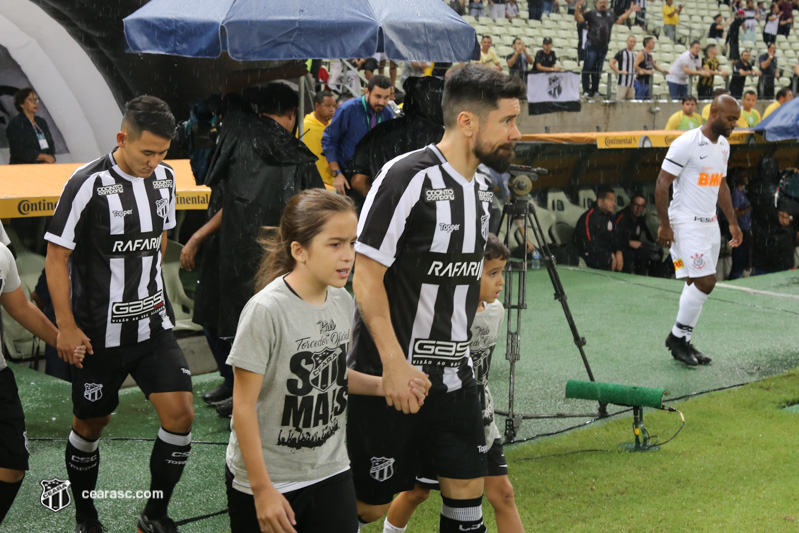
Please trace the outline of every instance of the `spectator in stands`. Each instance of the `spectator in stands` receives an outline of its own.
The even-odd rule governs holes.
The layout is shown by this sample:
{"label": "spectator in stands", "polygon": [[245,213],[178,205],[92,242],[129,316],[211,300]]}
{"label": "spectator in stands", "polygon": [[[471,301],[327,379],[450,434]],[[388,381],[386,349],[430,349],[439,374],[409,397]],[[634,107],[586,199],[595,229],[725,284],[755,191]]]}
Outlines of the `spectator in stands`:
{"label": "spectator in stands", "polygon": [[702,110],[701,114],[703,121],[703,123],[708,121],[709,117],[710,109],[713,99],[714,100],[720,96],[726,94],[730,94],[726,88],[719,88],[714,90],[711,97],[711,101],[704,106]]}
{"label": "spectator in stands", "polygon": [[763,40],[766,45],[776,42],[776,38],[778,34],[781,21],[782,12],[778,3],[774,2],[771,6],[771,11],[767,16],[763,31]]}
{"label": "spectator in stands", "polygon": [[705,55],[702,66],[709,76],[700,77],[697,84],[698,95],[699,99],[710,99],[714,89],[714,76],[728,76],[729,72],[725,71],[720,68],[720,63],[717,57],[718,53],[717,45],[713,44],[708,44],[705,48]]}
{"label": "spectator in stands", "polygon": [[374,56],[378,61],[378,71],[380,75],[384,75],[386,63],[390,64],[389,65],[389,78],[391,82],[391,87],[396,87],[396,82],[398,70],[398,65],[395,61],[387,59],[386,53],[380,52]]}
{"label": "spectator in stands", "polygon": [[750,50],[744,50],[741,54],[740,59],[733,64],[733,74],[729,85],[730,95],[737,99],[741,99],[743,94],[744,87],[747,76],[760,76],[760,72],[753,64],[750,60]]}
{"label": "spectator in stands", "polygon": [[488,0],[489,6],[489,15],[492,19],[494,21],[505,18],[505,0]]}
{"label": "spectator in stands", "polygon": [[557,0],[542,0],[542,10],[543,14],[549,17],[557,5]]}
{"label": "spectator in stands", "polygon": [[757,96],[755,92],[756,91],[748,90],[743,94],[741,116],[738,122],[739,127],[747,128],[756,126],[761,121],[761,117],[758,111],[754,107],[757,101]]}
{"label": "spectator in stands", "polygon": [[616,205],[616,195],[612,188],[606,185],[599,185],[596,192],[597,200],[577,221],[574,234],[574,240],[580,255],[588,267],[612,271],[622,271],[624,263],[622,251],[622,243],[616,228],[614,212]]}
{"label": "spectator in stands", "polygon": [[681,110],[673,114],[669,119],[665,127],[666,130],[690,130],[701,126],[703,123],[702,117],[696,111],[697,102],[695,98],[690,96],[686,96],[682,100]]}
{"label": "spectator in stands", "polygon": [[622,271],[626,273],[634,273],[640,275],[648,275],[651,257],[658,253],[657,241],[652,235],[646,223],[644,216],[647,204],[646,199],[642,194],[636,193],[631,197],[630,204],[616,215],[616,227],[622,247],[623,263]]}
{"label": "spectator in stands", "polygon": [[358,70],[363,71],[367,82],[374,76],[374,71],[379,68],[379,62],[377,58],[373,57],[367,58],[362,58],[357,61],[357,66]]}
{"label": "spectator in stands", "polygon": [[654,71],[657,70],[664,74],[668,74],[668,71],[657,66],[653,54],[656,42],[654,37],[649,36],[644,38],[643,42],[644,46],[642,50],[638,52],[635,62],[635,71],[637,75],[634,86],[635,88],[635,98],[641,100],[650,100],[650,88]]}
{"label": "spectator in stands", "polygon": [[420,61],[408,61],[404,63],[400,80],[401,85],[404,87],[406,80],[411,77],[424,77],[426,70],[433,64]]}
{"label": "spectator in stands", "polygon": [[780,77],[780,70],[778,66],[778,60],[776,56],[777,47],[776,43],[770,43],[766,52],[758,57],[758,61],[762,74],[759,80],[758,87],[759,97],[765,99],[773,99],[775,83]]}
{"label": "spectator in stands", "polygon": [[756,40],[756,32],[759,19],[756,8],[754,4],[754,0],[747,0],[744,10],[743,36],[742,36],[744,43],[748,42],[754,44]]}
{"label": "spectator in stands", "polygon": [[556,64],[557,60],[556,54],[552,49],[552,39],[548,37],[543,39],[542,45],[542,49],[536,52],[533,70],[535,72],[557,72],[562,70],[562,68]]}
{"label": "spectator in stands", "polygon": [[754,217],[753,224],[753,258],[754,275],[760,275],[789,270],[795,266],[795,249],[799,242],[799,234],[792,216],[787,212],[771,208],[764,213]]}
{"label": "spectator in stands", "polygon": [[611,0],[610,7],[613,12],[617,18],[621,16],[632,4],[632,0]]}
{"label": "spectator in stands", "polygon": [[758,16],[758,20],[765,20],[769,10],[765,8],[764,2],[760,1],[758,2],[757,3],[756,9]]}
{"label": "spectator in stands", "polygon": [[516,0],[507,0],[505,13],[505,17],[509,20],[513,20],[515,18],[520,18],[519,8]]}
{"label": "spectator in stands", "polygon": [[543,11],[543,0],[528,0],[528,12],[530,20],[536,20],[540,21],[542,19]]}
{"label": "spectator in stands", "polygon": [[636,43],[636,36],[630,35],[626,41],[626,48],[620,50],[610,61],[610,67],[617,75],[616,99],[620,101],[635,99],[635,90],[634,86],[635,76],[635,64],[636,54],[634,50]]}
{"label": "spectator in stands", "polygon": [[727,56],[730,61],[736,61],[740,58],[739,43],[740,29],[743,23],[744,11],[741,9],[736,12],[734,19],[730,22],[726,40],[727,46]]}
{"label": "spectator in stands", "polygon": [[777,92],[775,101],[770,104],[764,111],[762,118],[764,120],[784,103],[791,100],[793,98],[793,94],[790,88],[784,87]]}
{"label": "spectator in stands", "polygon": [[637,0],[632,3],[639,5],[640,9],[636,14],[634,24],[643,28],[646,28],[646,11],[648,0]]}
{"label": "spectator in stands", "polygon": [[724,45],[724,28],[734,20],[734,17],[730,17],[726,22],[721,14],[714,15],[714,22],[711,23],[708,34],[708,38],[714,39],[718,45]]}
{"label": "spectator in stands", "polygon": [[679,23],[679,15],[684,7],[681,3],[675,8],[673,5],[675,0],[667,0],[662,8],[663,20],[663,33],[674,42],[676,42],[676,30]]}
{"label": "spectator in stands", "polygon": [[[366,133],[382,122],[393,119],[394,115],[387,104],[390,93],[390,80],[384,76],[376,75],[370,80],[364,96],[350,100],[341,106],[334,116],[332,121],[324,131],[322,139],[323,150],[334,178],[334,186],[338,194],[351,194],[351,186],[357,187],[357,184],[349,184],[346,165],[348,160],[353,155],[356,146]],[[355,195],[356,200],[361,200]]]}
{"label": "spectator in stands", "polygon": [[693,41],[689,49],[682,53],[674,62],[671,66],[667,75],[666,79],[671,99],[674,100],[681,99],[688,95],[688,78],[690,75],[699,76],[711,76],[702,67],[702,60],[700,56],[701,45],[698,41]]}
{"label": "spectator in stands", "polygon": [[30,86],[16,91],[13,98],[13,102],[18,114],[9,121],[6,131],[10,152],[9,164],[55,163],[55,146],[47,122],[43,118],[35,116],[39,106],[39,97]]}
{"label": "spectator in stands", "polygon": [[577,2],[576,0],[566,0],[567,14],[573,16],[575,11],[575,7]]}
{"label": "spectator in stands", "polygon": [[525,44],[522,39],[517,37],[513,42],[513,53],[509,54],[506,59],[510,75],[520,78],[526,84],[527,78],[527,74],[532,71],[535,64],[535,61],[528,51]]}
{"label": "spectator in stands", "polygon": [[778,35],[782,35],[789,36],[793,20],[792,12],[794,7],[791,0],[777,0],[782,13],[780,25],[778,29]]}
{"label": "spectator in stands", "polygon": [[333,93],[329,91],[319,91],[314,98],[314,112],[307,114],[304,118],[302,136],[302,141],[318,159],[316,163],[317,169],[328,190],[335,190],[329,164],[323,153],[322,144],[323,132],[332,119],[336,111],[336,102]]}
{"label": "spectator in stands", "polygon": [[492,38],[490,36],[484,35],[481,41],[481,50],[479,64],[495,70],[501,71],[502,70],[499,58],[493,46]]}
{"label": "spectator in stands", "polygon": [[[578,64],[581,64],[585,59],[585,51],[587,38],[588,28],[588,23],[584,21],[576,23],[576,27],[578,39],[577,44],[578,60]],[[575,12],[584,11],[584,7],[579,7],[575,4]]]}
{"label": "spectator in stands", "polygon": [[740,245],[732,249],[732,265],[728,279],[733,280],[741,277],[744,271],[752,269],[752,205],[746,194],[746,186],[748,182],[747,170],[742,167],[735,167],[728,172],[732,179],[734,186],[731,191],[731,199],[739,227],[743,235],[743,239]]}
{"label": "spectator in stands", "polygon": [[475,0],[470,0],[469,5],[469,15],[475,17],[480,17],[485,16],[485,10],[484,5],[482,0],[477,1]]}
{"label": "spectator in stands", "polygon": [[598,92],[599,80],[607,53],[613,25],[622,23],[634,12],[640,11],[640,6],[634,4],[618,18],[614,13],[608,11],[608,0],[598,0],[595,9],[583,13],[581,8],[584,0],[578,0],[574,17],[577,23],[588,22],[588,30],[585,49],[585,59],[582,72],[582,83],[585,96],[592,97]]}

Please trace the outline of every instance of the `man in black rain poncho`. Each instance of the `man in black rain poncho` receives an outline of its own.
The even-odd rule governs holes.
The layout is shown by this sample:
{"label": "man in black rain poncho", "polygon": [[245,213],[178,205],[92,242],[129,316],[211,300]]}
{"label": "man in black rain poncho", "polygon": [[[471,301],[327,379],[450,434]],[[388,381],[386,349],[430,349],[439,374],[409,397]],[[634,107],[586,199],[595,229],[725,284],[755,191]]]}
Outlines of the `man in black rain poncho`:
{"label": "man in black rain poncho", "polygon": [[223,338],[235,337],[239,314],[254,291],[254,280],[263,252],[259,241],[262,226],[277,227],[286,204],[290,198],[303,189],[325,187],[316,167],[316,158],[305,145],[293,135],[299,99],[297,93],[286,84],[275,82],[258,91],[258,116],[239,112],[232,114],[224,124],[217,147],[211,161],[206,184],[216,191],[222,188],[221,220],[217,220],[218,228],[218,254],[206,253],[198,289],[194,320]]}
{"label": "man in black rain poncho", "polygon": [[373,180],[385,163],[400,155],[440,141],[444,132],[443,117],[441,105],[444,83],[441,79],[430,77],[410,77],[404,82],[405,98],[403,107],[404,113],[403,117],[381,123],[364,136],[358,144],[352,157],[347,165],[353,172],[352,182],[365,182],[367,192]]}

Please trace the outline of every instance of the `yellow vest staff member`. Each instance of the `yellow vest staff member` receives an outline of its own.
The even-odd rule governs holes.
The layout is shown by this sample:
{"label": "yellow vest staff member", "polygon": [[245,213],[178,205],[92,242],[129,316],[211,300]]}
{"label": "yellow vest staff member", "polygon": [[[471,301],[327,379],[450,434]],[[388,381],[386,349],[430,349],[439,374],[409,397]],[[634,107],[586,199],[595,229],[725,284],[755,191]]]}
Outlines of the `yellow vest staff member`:
{"label": "yellow vest staff member", "polygon": [[302,140],[311,151],[315,155],[319,158],[316,163],[318,171],[324,182],[328,190],[335,190],[333,184],[333,176],[327,161],[323,154],[322,145],[322,137],[324,130],[333,118],[336,110],[336,103],[334,95],[329,91],[321,91],[316,94],[314,101],[314,112],[310,113],[304,117],[303,128],[298,134],[302,135]]}

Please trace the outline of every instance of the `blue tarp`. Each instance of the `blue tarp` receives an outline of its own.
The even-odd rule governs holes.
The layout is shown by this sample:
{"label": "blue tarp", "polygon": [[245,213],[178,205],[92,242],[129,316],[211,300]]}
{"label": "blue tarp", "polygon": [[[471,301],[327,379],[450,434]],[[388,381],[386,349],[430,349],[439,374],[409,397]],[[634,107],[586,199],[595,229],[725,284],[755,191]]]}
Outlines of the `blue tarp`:
{"label": "blue tarp", "polygon": [[799,98],[795,98],[783,104],[756,126],[752,130],[763,133],[766,140],[772,142],[799,138]]}
{"label": "blue tarp", "polygon": [[165,54],[187,57],[216,58],[225,50],[235,60],[268,60],[361,58],[384,52],[393,60],[464,61],[471,59],[476,41],[475,30],[441,0],[152,0],[124,20],[125,38],[130,52]]}

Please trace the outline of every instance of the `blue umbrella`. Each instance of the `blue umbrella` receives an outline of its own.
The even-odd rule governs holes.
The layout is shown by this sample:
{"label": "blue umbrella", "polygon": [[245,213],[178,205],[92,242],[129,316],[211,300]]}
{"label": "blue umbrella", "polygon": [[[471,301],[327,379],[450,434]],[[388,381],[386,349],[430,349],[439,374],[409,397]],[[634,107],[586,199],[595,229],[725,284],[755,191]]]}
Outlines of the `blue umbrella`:
{"label": "blue umbrella", "polygon": [[392,60],[463,61],[471,59],[476,41],[475,30],[441,0],[152,0],[124,20],[124,29],[129,51],[193,57],[215,58],[225,51],[235,60],[282,60],[315,58],[324,59],[367,57],[383,51]]}
{"label": "blue umbrella", "polygon": [[780,106],[761,122],[752,129],[755,131],[763,132],[766,140],[772,142],[799,138],[799,98],[794,98]]}

